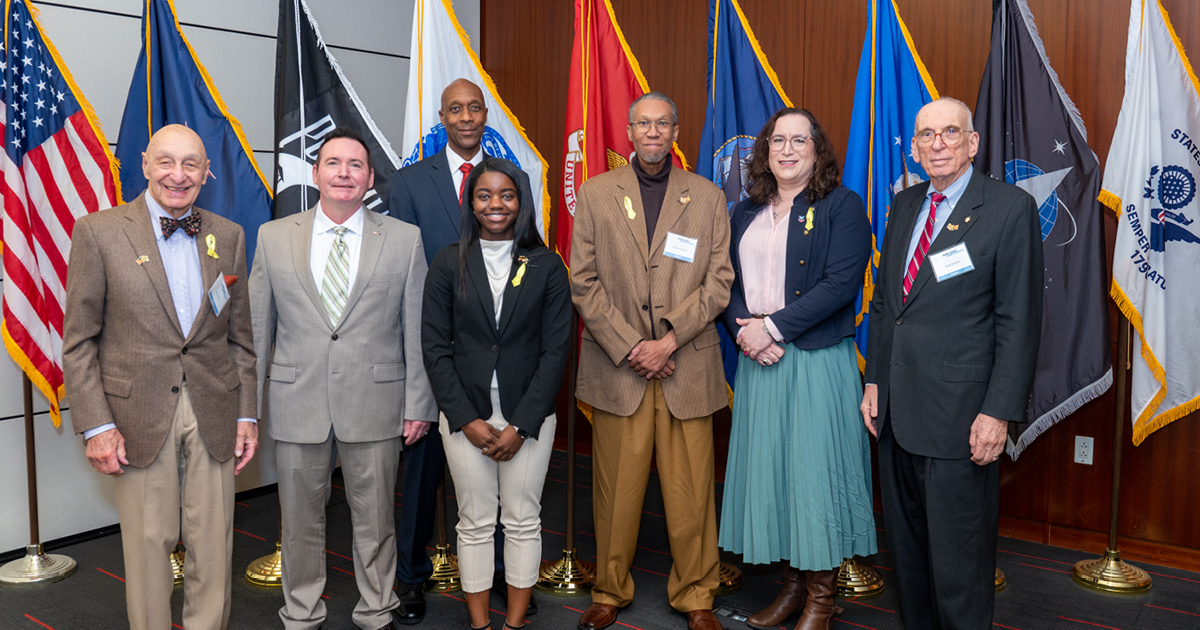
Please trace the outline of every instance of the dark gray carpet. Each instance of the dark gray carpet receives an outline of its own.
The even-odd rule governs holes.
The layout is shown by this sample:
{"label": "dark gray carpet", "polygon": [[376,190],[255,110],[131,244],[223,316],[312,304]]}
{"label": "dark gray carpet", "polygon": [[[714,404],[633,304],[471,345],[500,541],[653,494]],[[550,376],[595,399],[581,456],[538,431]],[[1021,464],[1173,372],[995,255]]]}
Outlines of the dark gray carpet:
{"label": "dark gray carpet", "polygon": [[[1141,564],[1154,575],[1154,588],[1147,594],[1133,597],[1098,594],[1075,585],[1068,575],[1073,563],[1090,555],[1011,539],[1001,539],[997,564],[1007,575],[1008,587],[996,597],[995,628],[1015,630],[1085,630],[1095,628],[1118,630],[1176,630],[1200,628],[1200,574]],[[110,535],[52,550],[72,557],[80,564],[75,576],[55,584],[21,589],[0,589],[0,629],[90,630],[127,628],[119,535]],[[238,574],[234,579],[231,630],[281,628],[277,613],[282,600],[280,592],[250,587],[239,574],[253,559],[273,551],[278,529],[277,496],[270,493],[239,499],[235,522],[233,565]],[[634,575],[638,593],[635,603],[621,613],[615,629],[684,629],[687,624],[666,603],[665,588],[670,567],[661,496],[654,476],[646,499]],[[358,599],[352,571],[349,510],[341,491],[335,488],[328,511],[327,630],[354,629],[349,617]],[[840,602],[845,611],[834,623],[835,629],[900,629],[888,553],[882,551],[864,562],[880,569],[890,588],[874,600]],[[565,538],[565,453],[554,453],[543,499],[544,560],[558,560]],[[778,567],[743,566],[744,588],[716,600],[719,608],[754,611],[771,602],[778,587]],[[537,593],[541,612],[529,620],[529,630],[571,630],[590,601],[589,597],[559,598]],[[429,612],[421,630],[466,629],[471,625],[460,593],[428,595]],[[591,534],[591,460],[580,457],[576,545],[581,558],[594,561],[595,543]],[[493,595],[493,624],[498,630],[503,624],[502,603]],[[176,624],[181,619],[182,589],[177,587],[173,599]],[[748,628],[741,622],[725,619],[728,630]],[[740,565],[738,556],[723,553],[724,560]],[[881,522],[880,545],[886,548]],[[452,527],[455,507],[450,503]]]}

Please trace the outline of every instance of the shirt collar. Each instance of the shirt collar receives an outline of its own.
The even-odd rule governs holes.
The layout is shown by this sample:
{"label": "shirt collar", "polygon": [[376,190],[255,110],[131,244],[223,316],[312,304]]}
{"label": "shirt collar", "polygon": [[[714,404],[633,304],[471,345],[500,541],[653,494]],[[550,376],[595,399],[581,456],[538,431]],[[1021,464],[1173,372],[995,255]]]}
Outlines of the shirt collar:
{"label": "shirt collar", "polygon": [[[339,225],[331,220],[319,205],[314,210],[315,214],[314,221],[314,234],[320,234],[331,231]],[[340,225],[346,227],[348,231],[361,236],[363,232],[364,223],[365,219],[364,214],[364,209],[361,205],[350,218]]]}
{"label": "shirt collar", "polygon": [[[966,171],[943,191],[939,191],[947,198],[951,208],[956,207],[958,202],[964,194],[966,189],[973,174],[973,165],[970,165]],[[928,189],[926,197],[931,200],[933,194],[937,192],[931,184]]]}
{"label": "shirt collar", "polygon": [[445,148],[451,172],[459,170],[463,164],[469,162],[472,166],[476,166],[482,161],[484,154],[481,143],[473,157],[469,160],[465,160],[448,146]]}
{"label": "shirt collar", "polygon": [[[144,200],[151,216],[155,236],[156,240],[160,241],[164,240],[162,232],[159,226],[160,223],[159,218],[167,218],[174,219],[152,196],[148,190],[144,196]],[[181,219],[192,214],[195,206],[188,208],[187,212],[179,218]],[[176,230],[180,233],[183,233],[186,238],[195,238],[186,235],[182,230]]]}

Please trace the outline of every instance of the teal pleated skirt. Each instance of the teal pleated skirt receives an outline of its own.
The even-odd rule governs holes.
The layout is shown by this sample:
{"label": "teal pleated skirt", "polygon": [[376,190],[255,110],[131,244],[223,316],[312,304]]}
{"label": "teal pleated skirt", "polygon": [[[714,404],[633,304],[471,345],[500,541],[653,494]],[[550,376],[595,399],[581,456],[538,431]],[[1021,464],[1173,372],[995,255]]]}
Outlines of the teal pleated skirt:
{"label": "teal pleated skirt", "polygon": [[763,564],[784,560],[799,570],[827,570],[838,566],[845,557],[875,554],[877,546],[872,506],[869,441],[859,409],[863,394],[852,337],[837,345],[813,351],[800,350],[788,343],[780,363],[765,367],[744,356],[740,356],[735,380],[730,447],[720,521],[719,544],[722,549],[743,555],[746,563]]}

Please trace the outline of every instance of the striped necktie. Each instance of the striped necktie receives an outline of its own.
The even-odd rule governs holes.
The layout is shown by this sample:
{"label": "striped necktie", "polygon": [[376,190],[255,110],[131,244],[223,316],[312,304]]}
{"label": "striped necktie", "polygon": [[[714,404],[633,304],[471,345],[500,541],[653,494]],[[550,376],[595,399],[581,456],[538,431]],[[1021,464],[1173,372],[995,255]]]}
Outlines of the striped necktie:
{"label": "striped necktie", "polygon": [[905,301],[913,285],[916,276],[930,247],[934,228],[936,221],[936,212],[939,205],[946,200],[946,196],[935,192],[932,196],[928,218],[920,239],[907,268],[904,278],[903,291],[903,301]]}
{"label": "striped necktie", "polygon": [[330,251],[322,284],[322,299],[330,317],[331,324],[335,325],[339,322],[347,302],[349,291],[349,251],[344,235],[348,228],[340,225],[332,229],[336,235]]}
{"label": "striped necktie", "polygon": [[461,202],[468,176],[473,167],[471,163],[468,162],[461,165],[459,169],[462,173],[462,178],[459,189],[458,194],[459,201]]}

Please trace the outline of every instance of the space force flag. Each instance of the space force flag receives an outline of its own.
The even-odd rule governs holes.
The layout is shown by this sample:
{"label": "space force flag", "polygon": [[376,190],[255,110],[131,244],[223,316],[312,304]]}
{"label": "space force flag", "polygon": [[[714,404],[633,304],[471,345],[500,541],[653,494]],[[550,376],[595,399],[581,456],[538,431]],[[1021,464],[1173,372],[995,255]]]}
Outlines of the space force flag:
{"label": "space force flag", "polygon": [[[792,105],[779,83],[778,77],[770,65],[736,0],[711,0],[709,26],[708,99],[705,124],[702,130],[696,173],[711,180],[724,191],[729,211],[738,202],[748,197],[746,190],[749,162],[757,136],[768,119],[778,110]],[[726,380],[732,392],[739,350],[723,326],[718,326]]]}
{"label": "space force flag", "polygon": [[145,0],[141,33],[143,46],[136,65],[121,123],[116,155],[120,162],[121,182],[127,200],[137,196],[147,188],[147,181],[143,174],[141,157],[153,133],[167,124],[182,124],[197,132],[203,143],[210,163],[210,174],[195,204],[238,223],[245,231],[248,266],[252,262],[259,226],[271,218],[271,189],[258,166],[238,120],[229,113],[214,83],[182,32],[171,0]]}
{"label": "space force flag", "polygon": [[1163,8],[1157,1],[1132,1],[1126,57],[1125,92],[1105,170],[1100,201],[1118,213],[1118,227],[1113,260],[1113,277],[1110,294],[1136,331],[1141,351],[1132,353],[1132,394],[1133,444],[1140,444],[1150,433],[1200,408],[1200,335],[1196,334],[1197,315],[1200,311],[1200,204],[1195,183],[1200,169],[1200,85]]}
{"label": "space force flag", "polygon": [[275,94],[275,193],[273,215],[277,218],[306,210],[316,203],[319,195],[311,173],[318,151],[326,135],[338,127],[348,127],[359,133],[369,145],[375,186],[367,192],[363,202],[366,208],[387,215],[391,178],[402,162],[373,120],[323,40],[316,22],[305,0],[280,0],[277,48]]}
{"label": "space force flag", "polygon": [[1042,332],[1032,392],[1024,423],[1011,423],[1007,451],[1014,460],[1032,440],[1085,403],[1103,394],[1112,383],[1102,209],[1097,200],[1100,188],[1100,168],[1096,156],[1088,146],[1083,121],[1048,60],[1026,0],[998,0],[993,20],[991,51],[978,96],[974,124],[981,137],[975,165],[985,173],[1019,187],[1032,195],[1039,208],[1045,269]]}
{"label": "space force flag", "polygon": [[893,0],[869,0],[868,24],[857,74],[843,185],[858,194],[864,202],[872,228],[872,256],[865,272],[863,291],[857,302],[856,335],[860,371],[864,366],[868,335],[870,301],[873,293],[890,206],[895,194],[907,187],[927,179],[924,171],[911,158],[911,142],[916,115],[922,106],[939,96],[916,50]]}
{"label": "space force flag", "polygon": [[[646,80],[616,21],[611,4],[606,0],[575,0],[574,40],[570,68],[563,152],[563,176],[556,228],[555,244],[562,258],[569,262],[577,190],[587,179],[626,165],[635,151],[627,133],[629,107],[637,98],[650,91]],[[677,146],[672,147],[672,162],[674,166],[687,169],[687,164]]]}
{"label": "space force flag", "polygon": [[440,100],[444,88],[456,79],[465,78],[481,88],[489,116],[481,144],[486,154],[507,159],[515,164],[528,175],[536,208],[535,216],[539,233],[547,244],[550,206],[546,183],[547,164],[529,140],[518,120],[501,98],[491,78],[484,69],[457,20],[449,0],[415,0],[408,87],[402,148],[407,154],[402,166],[413,164],[442,150],[447,144],[446,130],[439,120]]}
{"label": "space force flag", "polygon": [[51,420],[56,428],[61,424],[60,400],[63,396],[62,345],[67,269],[73,228],[78,218],[122,202],[116,167],[95,115],[48,38],[44,36],[33,9],[20,0],[5,3],[3,48],[0,52],[0,119],[3,123],[0,156],[0,192],[3,198],[3,321],[2,334],[6,350],[38,390],[49,400]]}

